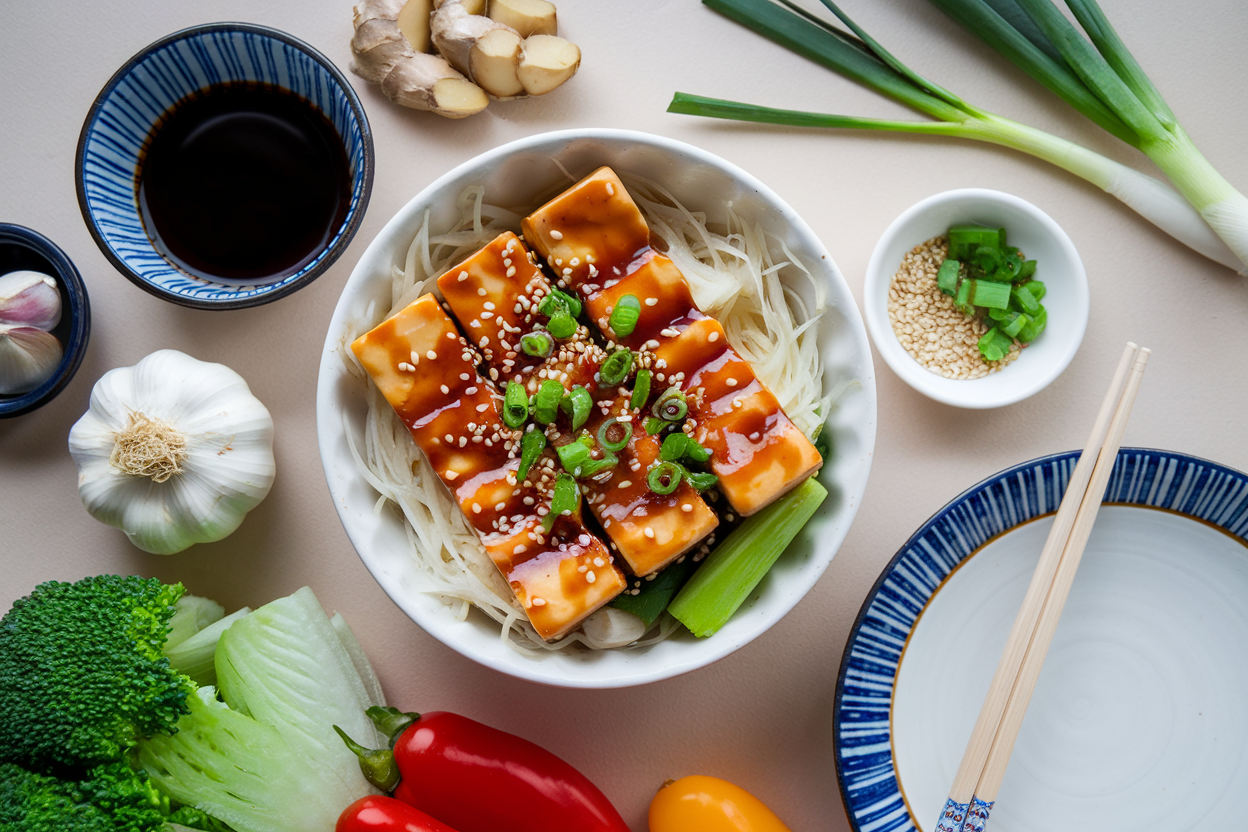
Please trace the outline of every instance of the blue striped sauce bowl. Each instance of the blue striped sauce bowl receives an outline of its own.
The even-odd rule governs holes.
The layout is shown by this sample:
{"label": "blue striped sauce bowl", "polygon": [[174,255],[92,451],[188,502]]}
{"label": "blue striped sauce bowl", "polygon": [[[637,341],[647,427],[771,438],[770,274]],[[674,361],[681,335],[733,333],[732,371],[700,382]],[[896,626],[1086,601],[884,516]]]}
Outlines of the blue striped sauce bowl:
{"label": "blue striped sauce bowl", "polygon": [[[345,250],[357,230],[367,206],[373,179],[373,141],[363,107],[346,78],[326,57],[307,44],[281,31],[253,24],[226,22],[195,26],[168,35],[142,49],[114,74],[97,96],[84,123],[77,148],[75,174],[78,199],[87,227],[107,259],[123,274],[142,289],[171,302],[188,307],[221,310],[261,305],[292,293],[325,272]],[[314,251],[297,268],[263,279],[245,282],[216,279],[183,267],[165,254],[145,222],[139,199],[140,173],[151,143],[174,108],[216,86],[229,84],[275,87],[301,98],[326,117],[346,153],[348,197],[337,221]]]}

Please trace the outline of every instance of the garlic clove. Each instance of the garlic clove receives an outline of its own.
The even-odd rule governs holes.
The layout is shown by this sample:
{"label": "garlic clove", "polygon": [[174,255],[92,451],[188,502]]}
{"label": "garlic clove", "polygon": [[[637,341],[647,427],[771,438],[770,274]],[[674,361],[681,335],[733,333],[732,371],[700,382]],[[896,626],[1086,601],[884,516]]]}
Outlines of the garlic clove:
{"label": "garlic clove", "polygon": [[50,331],[59,322],[61,314],[61,296],[55,280],[51,276],[35,271],[15,271],[0,276],[0,324],[28,326],[39,330]]}
{"label": "garlic clove", "polygon": [[33,327],[0,324],[0,395],[19,395],[33,390],[53,375],[62,358],[63,349],[59,341],[49,333]]}

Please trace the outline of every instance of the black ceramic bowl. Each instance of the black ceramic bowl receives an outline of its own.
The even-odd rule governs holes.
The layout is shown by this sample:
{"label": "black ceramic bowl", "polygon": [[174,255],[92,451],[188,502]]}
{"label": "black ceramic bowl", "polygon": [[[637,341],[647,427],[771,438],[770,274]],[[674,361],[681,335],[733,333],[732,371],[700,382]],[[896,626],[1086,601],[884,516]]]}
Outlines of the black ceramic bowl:
{"label": "black ceramic bowl", "polygon": [[14,396],[0,395],[0,418],[16,416],[38,408],[59,394],[75,375],[86,352],[90,329],[90,311],[88,295],[79,272],[61,249],[41,234],[23,226],[0,223],[0,275],[23,270],[43,272],[55,278],[61,294],[62,312],[60,321],[52,331],[64,348],[62,359],[53,375],[33,391]]}

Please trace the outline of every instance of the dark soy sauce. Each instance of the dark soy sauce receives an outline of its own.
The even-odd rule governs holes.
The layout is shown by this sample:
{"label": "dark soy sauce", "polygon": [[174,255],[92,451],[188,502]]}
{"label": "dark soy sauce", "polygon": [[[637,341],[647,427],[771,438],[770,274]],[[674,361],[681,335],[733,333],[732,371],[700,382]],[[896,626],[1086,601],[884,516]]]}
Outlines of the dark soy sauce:
{"label": "dark soy sauce", "polygon": [[351,197],[347,156],[332,123],[304,98],[270,85],[232,83],[213,86],[182,101],[165,114],[151,135],[138,174],[138,199],[144,224],[157,249],[180,268],[196,276],[224,282],[265,282],[294,274],[321,252],[344,219]]}

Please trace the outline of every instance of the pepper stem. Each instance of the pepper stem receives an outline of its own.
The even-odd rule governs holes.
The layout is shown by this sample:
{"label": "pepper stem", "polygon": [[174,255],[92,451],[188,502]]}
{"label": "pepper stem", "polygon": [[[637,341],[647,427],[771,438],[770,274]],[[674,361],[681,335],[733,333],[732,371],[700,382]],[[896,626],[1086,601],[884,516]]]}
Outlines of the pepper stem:
{"label": "pepper stem", "polygon": [[420,718],[420,714],[413,712],[402,712],[393,707],[373,706],[366,709],[366,714],[381,733],[389,738],[392,747],[404,730]]}
{"label": "pepper stem", "polygon": [[388,794],[393,791],[400,781],[400,773],[392,751],[388,748],[384,749],[368,749],[352,739],[337,725],[332,726],[351,751],[357,755],[362,773],[371,784]]}

